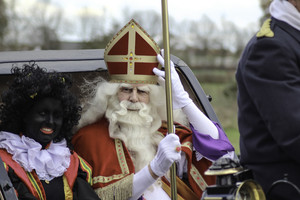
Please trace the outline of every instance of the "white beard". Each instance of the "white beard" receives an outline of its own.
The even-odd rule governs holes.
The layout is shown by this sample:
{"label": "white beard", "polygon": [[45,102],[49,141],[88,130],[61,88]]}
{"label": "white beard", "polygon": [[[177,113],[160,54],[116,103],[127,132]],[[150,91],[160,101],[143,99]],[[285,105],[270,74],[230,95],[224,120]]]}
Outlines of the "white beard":
{"label": "white beard", "polygon": [[[106,113],[106,116],[109,121],[109,131],[110,137],[119,139],[123,141],[130,153],[133,162],[135,167],[135,171],[137,172],[150,163],[150,162],[155,156],[158,144],[164,136],[156,133],[156,131],[160,128],[161,124],[161,118],[158,114],[156,110],[151,105],[142,103],[132,103],[128,101],[123,101],[119,104],[118,100],[113,98],[109,103]],[[127,108],[140,108],[140,111],[128,111]]]}

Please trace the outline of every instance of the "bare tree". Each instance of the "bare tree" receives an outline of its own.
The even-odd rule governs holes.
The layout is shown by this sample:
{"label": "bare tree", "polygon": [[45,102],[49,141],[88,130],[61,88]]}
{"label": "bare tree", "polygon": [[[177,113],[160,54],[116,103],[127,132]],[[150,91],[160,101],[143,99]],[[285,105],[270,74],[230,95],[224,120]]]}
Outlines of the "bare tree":
{"label": "bare tree", "polygon": [[105,8],[103,8],[96,13],[87,7],[83,7],[80,12],[79,19],[80,25],[79,23],[80,31],[79,29],[81,39],[82,41],[86,41],[93,40],[98,38],[99,39],[104,36],[106,31],[105,29],[107,28],[106,23],[107,25],[106,18],[106,12]]}
{"label": "bare tree", "polygon": [[57,49],[59,46],[59,34],[58,34],[62,24],[62,9],[58,8],[51,5],[51,0],[41,0],[43,1],[36,2],[36,4],[29,9],[29,14],[24,17],[26,21],[27,26],[31,28],[27,32],[27,37],[29,41],[28,42],[35,45],[35,46],[39,46],[43,49]]}
{"label": "bare tree", "polygon": [[263,12],[263,15],[260,19],[260,23],[263,23],[266,19],[270,17],[269,10],[268,11],[269,6],[272,1],[270,0],[260,0],[260,6]]}
{"label": "bare tree", "polygon": [[8,13],[9,21],[8,28],[9,34],[6,35],[5,40],[7,47],[12,50],[31,49],[37,47],[44,49],[55,49],[59,48],[59,37],[62,25],[63,18],[61,9],[52,5],[50,0],[42,0],[36,1],[32,4],[25,7],[20,7],[21,0],[10,0],[8,4]]}
{"label": "bare tree", "polygon": [[139,11],[135,12],[132,14],[132,18],[136,20],[147,32],[150,35],[154,38],[158,38],[157,37],[161,39],[162,31],[162,20],[160,14],[156,12],[153,10],[147,10],[145,11]]}
{"label": "bare tree", "polygon": [[6,5],[4,1],[5,0],[0,0],[0,49],[3,49],[3,40],[5,33],[6,32],[8,23],[6,11]]}
{"label": "bare tree", "polygon": [[7,33],[4,37],[4,42],[3,40],[6,49],[13,50],[21,49],[20,48],[20,42],[21,38],[20,35],[24,27],[24,24],[23,24],[21,19],[18,14],[17,9],[17,4],[16,0],[9,0],[11,1],[6,1],[7,3],[7,14],[9,21],[8,19]]}
{"label": "bare tree", "polygon": [[213,47],[215,43],[214,42],[216,39],[216,34],[218,31],[218,29],[216,25],[208,16],[204,15],[203,15],[199,21],[191,21],[188,31],[190,34],[191,46],[193,46],[193,47],[201,50],[202,54],[206,55],[208,54],[210,49],[213,48]]}

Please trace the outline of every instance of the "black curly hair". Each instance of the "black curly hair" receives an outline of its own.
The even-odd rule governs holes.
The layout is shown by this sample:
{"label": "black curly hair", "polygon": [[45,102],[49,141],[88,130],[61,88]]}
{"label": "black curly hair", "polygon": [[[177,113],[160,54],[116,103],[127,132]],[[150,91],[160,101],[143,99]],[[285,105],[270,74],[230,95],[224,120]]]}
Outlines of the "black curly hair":
{"label": "black curly hair", "polygon": [[60,141],[65,138],[69,147],[71,147],[72,130],[75,125],[77,125],[80,118],[81,107],[79,106],[79,102],[76,96],[71,93],[70,89],[72,85],[72,80],[70,75],[56,72],[47,72],[47,70],[38,66],[38,65],[34,63],[32,64],[24,64],[21,68],[17,67],[12,67],[11,72],[15,77],[12,83],[7,90],[2,93],[2,101],[3,103],[0,108],[0,126],[1,130],[11,132],[17,134],[24,133],[25,128],[23,121],[25,115],[38,100],[47,97],[51,97],[61,101],[63,109],[63,125],[60,134],[54,139],[54,143]]}

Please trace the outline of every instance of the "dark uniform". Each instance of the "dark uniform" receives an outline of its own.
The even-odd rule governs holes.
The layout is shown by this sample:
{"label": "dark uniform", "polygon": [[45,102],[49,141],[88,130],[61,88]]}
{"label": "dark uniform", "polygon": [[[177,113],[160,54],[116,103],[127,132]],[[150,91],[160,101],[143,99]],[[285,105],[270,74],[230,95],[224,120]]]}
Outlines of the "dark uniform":
{"label": "dark uniform", "polygon": [[272,183],[287,176],[288,180],[292,182],[300,188],[300,32],[288,24],[273,18],[265,22],[260,31],[249,42],[244,51],[240,60],[236,74],[236,78],[238,86],[238,108],[239,106],[238,120],[240,136],[241,163],[245,166],[253,171],[254,177],[262,186],[265,192],[277,193],[277,196],[269,199],[300,199],[293,188],[285,184],[281,184],[270,190]]}

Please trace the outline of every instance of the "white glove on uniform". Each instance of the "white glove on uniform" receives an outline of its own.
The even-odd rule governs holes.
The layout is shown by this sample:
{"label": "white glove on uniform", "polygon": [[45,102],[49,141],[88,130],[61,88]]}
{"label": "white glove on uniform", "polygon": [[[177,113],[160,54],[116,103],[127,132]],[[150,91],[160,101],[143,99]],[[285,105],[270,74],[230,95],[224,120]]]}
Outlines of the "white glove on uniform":
{"label": "white glove on uniform", "polygon": [[[185,91],[178,75],[175,69],[174,64],[171,60],[170,62],[171,79],[172,83],[172,95],[173,105],[173,109],[179,109],[184,107],[190,103],[193,101],[189,98],[189,97],[188,93]],[[154,68],[153,71],[157,76],[159,76],[158,80],[159,84],[165,87],[165,81],[164,76],[165,78],[165,72],[156,68]],[[163,66],[164,66],[164,58],[159,54],[158,53],[157,58],[159,63]]]}
{"label": "white glove on uniform", "polygon": [[159,177],[163,176],[169,169],[171,166],[175,161],[179,161],[181,157],[181,151],[176,151],[176,147],[181,147],[180,141],[178,136],[174,134],[168,134],[159,144],[157,153],[153,160],[151,161],[150,166],[155,175]]}

